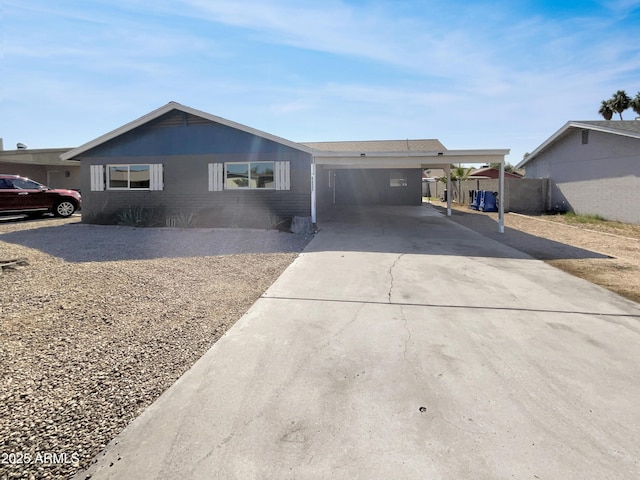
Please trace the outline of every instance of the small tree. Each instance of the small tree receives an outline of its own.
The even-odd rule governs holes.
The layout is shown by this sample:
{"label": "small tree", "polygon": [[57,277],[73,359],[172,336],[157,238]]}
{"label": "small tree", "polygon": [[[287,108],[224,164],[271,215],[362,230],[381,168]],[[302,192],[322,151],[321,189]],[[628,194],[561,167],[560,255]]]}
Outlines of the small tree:
{"label": "small tree", "polygon": [[605,120],[611,120],[614,112],[612,107],[610,103],[610,101],[604,100],[603,100],[601,104],[600,108],[598,112]]}
{"label": "small tree", "polygon": [[458,202],[462,203],[463,201],[461,193],[461,182],[467,180],[472,170],[471,168],[466,168],[459,165],[457,167],[451,164],[450,176],[452,181],[456,183],[456,188],[457,198]]}

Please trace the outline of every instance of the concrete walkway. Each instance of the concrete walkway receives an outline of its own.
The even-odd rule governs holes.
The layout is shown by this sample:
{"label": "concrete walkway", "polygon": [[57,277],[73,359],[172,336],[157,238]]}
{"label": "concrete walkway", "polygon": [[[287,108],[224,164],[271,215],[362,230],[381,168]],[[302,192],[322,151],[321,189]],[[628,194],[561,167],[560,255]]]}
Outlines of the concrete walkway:
{"label": "concrete walkway", "polygon": [[429,207],[388,207],[339,211],[320,225],[320,233],[245,316],[163,395],[110,444],[91,469],[76,479],[214,479],[619,479],[640,479],[640,306],[452,223]]}

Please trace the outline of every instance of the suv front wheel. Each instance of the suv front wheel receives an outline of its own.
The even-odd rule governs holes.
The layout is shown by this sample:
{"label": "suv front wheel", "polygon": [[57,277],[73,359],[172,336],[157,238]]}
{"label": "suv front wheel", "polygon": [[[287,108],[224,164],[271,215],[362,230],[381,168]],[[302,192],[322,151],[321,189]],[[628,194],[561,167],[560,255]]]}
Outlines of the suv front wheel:
{"label": "suv front wheel", "polygon": [[75,212],[76,208],[75,204],[71,201],[66,199],[57,203],[54,209],[54,215],[65,218],[71,216]]}

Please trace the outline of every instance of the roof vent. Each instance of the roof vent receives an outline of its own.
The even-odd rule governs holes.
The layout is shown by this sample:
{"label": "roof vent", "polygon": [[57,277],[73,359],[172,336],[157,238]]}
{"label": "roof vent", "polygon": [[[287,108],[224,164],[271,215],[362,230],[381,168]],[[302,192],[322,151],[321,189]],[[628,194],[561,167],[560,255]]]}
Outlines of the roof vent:
{"label": "roof vent", "polygon": [[26,145],[22,143],[17,143],[16,148],[19,149],[27,149],[27,145]]}

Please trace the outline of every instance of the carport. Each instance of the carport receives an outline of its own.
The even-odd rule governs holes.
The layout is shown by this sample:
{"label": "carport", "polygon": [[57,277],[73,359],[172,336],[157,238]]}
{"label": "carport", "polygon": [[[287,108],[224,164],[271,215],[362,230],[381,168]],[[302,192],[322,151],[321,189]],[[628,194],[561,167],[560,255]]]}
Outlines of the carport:
{"label": "carport", "polygon": [[[409,150],[409,143],[407,139],[407,149],[400,151],[360,151],[356,149],[360,142],[343,142],[349,145],[340,151],[331,151],[316,149],[311,143],[313,157],[312,170],[312,221],[316,224],[319,205],[335,205],[337,200],[345,192],[340,192],[341,183],[336,180],[341,171],[357,172],[359,170],[366,170],[372,172],[386,170],[392,188],[395,182],[399,187],[406,178],[401,172],[415,171],[420,173],[427,168],[439,168],[445,171],[447,179],[447,191],[452,192],[450,172],[452,164],[481,164],[500,163],[498,196],[502,200],[504,189],[504,158],[511,151],[507,149],[455,150],[425,151]],[[498,227],[500,233],[504,233],[504,212],[503,201],[498,201]],[[451,195],[447,195],[447,216],[451,216]],[[378,197],[378,204],[389,204],[389,198]],[[366,188],[356,186],[351,182],[351,188]],[[365,192],[360,198],[369,199]],[[421,192],[416,202],[421,202]]]}

